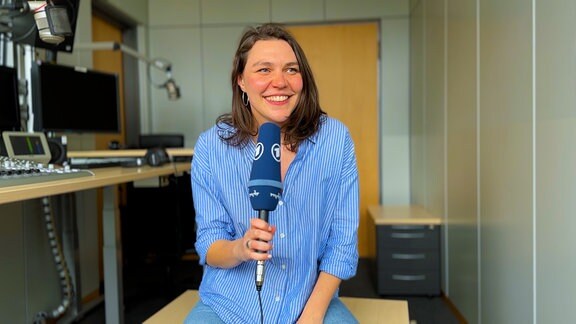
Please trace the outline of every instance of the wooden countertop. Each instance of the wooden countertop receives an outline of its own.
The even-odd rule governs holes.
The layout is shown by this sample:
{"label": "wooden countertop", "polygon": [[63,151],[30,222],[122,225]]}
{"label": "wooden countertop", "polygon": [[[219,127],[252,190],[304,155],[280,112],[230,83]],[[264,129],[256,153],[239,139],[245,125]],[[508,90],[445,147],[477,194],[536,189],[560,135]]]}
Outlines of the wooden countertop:
{"label": "wooden countertop", "polygon": [[190,162],[179,162],[156,167],[145,166],[137,168],[125,168],[119,167],[99,168],[91,169],[94,175],[60,180],[43,181],[31,184],[20,185],[14,186],[0,187],[0,204],[13,202],[42,197],[108,186],[139,180],[141,180],[188,171],[190,168]]}
{"label": "wooden countertop", "polygon": [[422,207],[417,205],[374,205],[368,207],[369,214],[376,225],[397,225],[401,224],[408,225],[441,225],[441,218],[432,215]]}

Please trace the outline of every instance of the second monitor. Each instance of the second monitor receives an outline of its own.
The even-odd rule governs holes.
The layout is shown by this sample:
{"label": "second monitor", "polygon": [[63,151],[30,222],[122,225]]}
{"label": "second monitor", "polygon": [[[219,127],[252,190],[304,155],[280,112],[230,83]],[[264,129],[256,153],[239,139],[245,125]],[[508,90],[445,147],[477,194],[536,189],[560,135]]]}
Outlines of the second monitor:
{"label": "second monitor", "polygon": [[53,64],[38,61],[32,65],[31,76],[34,119],[34,130],[46,132],[99,133],[120,133],[120,126],[119,92],[118,75],[101,72],[85,68]]}

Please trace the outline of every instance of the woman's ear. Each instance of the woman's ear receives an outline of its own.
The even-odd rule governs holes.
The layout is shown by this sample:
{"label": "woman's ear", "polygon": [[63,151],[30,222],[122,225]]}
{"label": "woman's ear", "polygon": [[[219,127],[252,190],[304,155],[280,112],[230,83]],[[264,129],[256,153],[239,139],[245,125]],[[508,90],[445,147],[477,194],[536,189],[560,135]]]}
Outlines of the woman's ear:
{"label": "woman's ear", "polygon": [[243,76],[238,76],[237,83],[239,87],[240,87],[242,91],[246,92],[245,90],[244,81],[242,77]]}

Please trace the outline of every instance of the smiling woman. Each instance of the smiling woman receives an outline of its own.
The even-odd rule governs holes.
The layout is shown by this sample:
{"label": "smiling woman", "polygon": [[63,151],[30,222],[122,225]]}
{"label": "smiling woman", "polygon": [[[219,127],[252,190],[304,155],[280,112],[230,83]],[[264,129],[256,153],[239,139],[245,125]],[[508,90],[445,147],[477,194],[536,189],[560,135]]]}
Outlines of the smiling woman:
{"label": "smiling woman", "polygon": [[[341,282],[355,275],[358,262],[358,224],[359,220],[358,175],[353,141],[346,126],[339,121],[326,115],[319,105],[318,93],[312,72],[303,51],[291,34],[278,24],[266,24],[245,30],[235,56],[231,80],[233,95],[232,111],[219,117],[215,126],[201,134],[195,147],[191,179],[196,213],[197,233],[196,250],[204,267],[203,279],[199,289],[200,300],[188,316],[186,323],[243,323],[268,322],[293,323],[297,322],[356,323],[356,319],[338,298],[338,288]],[[255,140],[260,138],[258,132],[268,123],[273,123],[280,132],[280,161],[282,188],[275,209],[270,212],[270,219],[256,217],[250,202],[249,181],[255,153],[259,153]],[[262,289],[262,281],[255,280],[255,270],[266,259],[266,288]],[[246,292],[256,288],[258,298],[247,298]],[[256,274],[256,279],[264,277],[261,271]]]}
{"label": "smiling woman", "polygon": [[295,55],[288,43],[282,40],[264,40],[256,43],[251,49],[244,72],[238,78],[238,86],[247,94],[248,104],[258,124],[266,122],[273,122],[282,126],[295,108],[302,90],[302,78]]}

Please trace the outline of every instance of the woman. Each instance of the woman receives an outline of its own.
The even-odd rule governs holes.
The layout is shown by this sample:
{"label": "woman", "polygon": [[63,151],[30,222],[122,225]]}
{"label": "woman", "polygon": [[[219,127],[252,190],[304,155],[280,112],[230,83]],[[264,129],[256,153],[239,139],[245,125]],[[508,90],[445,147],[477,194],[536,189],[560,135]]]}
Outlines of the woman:
{"label": "woman", "polygon": [[[337,298],[339,283],[355,275],[358,260],[357,235],[359,216],[358,193],[358,177],[353,143],[347,128],[340,122],[327,116],[320,107],[316,84],[304,53],[294,38],[279,24],[265,24],[255,28],[247,29],[240,41],[234,60],[232,76],[232,112],[219,117],[215,126],[203,133],[198,140],[192,165],[192,189],[196,211],[197,233],[196,248],[205,271],[199,290],[201,300],[188,316],[187,323],[357,323],[354,317]],[[283,190],[278,207],[270,213],[269,223],[257,217],[250,204],[248,186],[259,125],[270,121],[281,128],[281,175]],[[255,260],[266,260],[266,278],[261,292],[255,291]]]}

